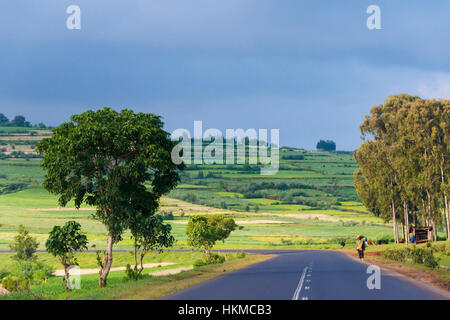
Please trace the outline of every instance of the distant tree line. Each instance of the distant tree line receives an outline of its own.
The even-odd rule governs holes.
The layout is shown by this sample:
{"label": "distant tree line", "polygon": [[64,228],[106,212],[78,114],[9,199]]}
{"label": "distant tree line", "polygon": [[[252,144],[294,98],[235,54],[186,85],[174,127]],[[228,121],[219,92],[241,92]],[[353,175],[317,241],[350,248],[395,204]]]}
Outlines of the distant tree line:
{"label": "distant tree line", "polygon": [[336,144],[334,141],[330,140],[321,140],[317,143],[316,148],[317,150],[322,151],[336,151]]}
{"label": "distant tree line", "polygon": [[48,127],[43,123],[40,123],[36,125],[32,125],[29,121],[28,122],[24,116],[20,115],[15,116],[14,119],[10,120],[2,113],[0,113],[0,127],[3,126],[3,127],[7,126],[12,127],[32,127],[44,129]]}
{"label": "distant tree line", "polygon": [[417,226],[428,226],[434,228],[433,237],[437,239],[437,226],[444,226],[449,240],[449,207],[450,139],[449,129],[450,125],[450,100],[427,100],[407,95],[396,95],[388,98],[383,105],[375,106],[360,127],[363,138],[368,138],[355,153],[355,158],[360,167],[354,173],[354,182],[358,195],[371,212],[387,221],[393,221],[395,242],[399,242],[397,223],[401,221],[403,238],[407,244],[409,240],[409,227],[412,223]]}

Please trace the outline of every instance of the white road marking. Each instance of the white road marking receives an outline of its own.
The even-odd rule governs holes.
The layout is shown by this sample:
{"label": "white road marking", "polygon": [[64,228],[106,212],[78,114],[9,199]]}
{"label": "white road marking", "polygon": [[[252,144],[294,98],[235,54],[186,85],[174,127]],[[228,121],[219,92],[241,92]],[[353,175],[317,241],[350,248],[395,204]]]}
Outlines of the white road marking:
{"label": "white road marking", "polygon": [[299,300],[299,296],[303,285],[303,283],[305,279],[306,273],[308,269],[308,267],[305,267],[303,271],[302,275],[300,279],[297,287],[294,293],[292,300]]}

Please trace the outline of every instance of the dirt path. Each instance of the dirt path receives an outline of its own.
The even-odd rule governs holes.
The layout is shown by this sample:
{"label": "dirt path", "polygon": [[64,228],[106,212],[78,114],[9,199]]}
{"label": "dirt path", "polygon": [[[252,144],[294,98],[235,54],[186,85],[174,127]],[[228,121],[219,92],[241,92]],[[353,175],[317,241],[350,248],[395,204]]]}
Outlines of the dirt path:
{"label": "dirt path", "polygon": [[[144,268],[151,268],[160,266],[162,266],[160,267],[177,264],[176,263],[170,262],[164,262],[160,263],[155,263],[143,264]],[[100,269],[96,268],[93,269],[80,269],[80,274],[83,275],[92,274],[98,274]],[[64,271],[63,269],[59,269],[54,272],[53,275],[58,276],[64,276]],[[121,271],[126,270],[126,267],[114,267],[116,268],[111,268],[110,272],[111,271]]]}
{"label": "dirt path", "polygon": [[150,275],[155,276],[164,276],[177,274],[183,271],[193,270],[193,266],[189,266],[191,267],[183,267],[171,269],[162,270],[149,273]]}
{"label": "dirt path", "polygon": [[[285,221],[267,220],[237,220],[235,221],[237,225],[246,224],[289,224],[290,222]],[[186,224],[189,222],[187,221],[175,221],[172,223],[179,224]]]}

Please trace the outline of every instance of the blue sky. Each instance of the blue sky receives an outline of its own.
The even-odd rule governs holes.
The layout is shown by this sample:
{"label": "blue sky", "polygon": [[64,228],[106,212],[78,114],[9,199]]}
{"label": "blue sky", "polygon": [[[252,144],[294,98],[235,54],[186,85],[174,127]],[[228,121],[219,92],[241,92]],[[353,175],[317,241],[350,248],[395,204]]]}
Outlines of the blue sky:
{"label": "blue sky", "polygon": [[[430,98],[450,98],[450,42],[447,37],[450,26],[450,2],[445,0],[426,1],[400,0],[393,1],[365,0],[346,1],[256,0],[156,0],[107,1],[103,0],[45,0],[35,1],[15,0],[0,2],[0,111],[10,117],[22,113],[33,123],[44,122],[53,126],[68,120],[71,114],[107,106],[119,109],[127,107],[137,111],[152,112],[163,115],[167,131],[185,127],[193,132],[193,120],[203,120],[203,128],[280,128],[280,144],[313,149],[318,139],[334,139],[339,150],[354,150],[361,142],[358,126],[373,105],[381,104],[391,94],[408,93]],[[366,8],[373,3],[381,7],[382,30],[368,30],[366,26]],[[81,7],[81,30],[67,30],[66,25],[66,9],[71,3]]]}

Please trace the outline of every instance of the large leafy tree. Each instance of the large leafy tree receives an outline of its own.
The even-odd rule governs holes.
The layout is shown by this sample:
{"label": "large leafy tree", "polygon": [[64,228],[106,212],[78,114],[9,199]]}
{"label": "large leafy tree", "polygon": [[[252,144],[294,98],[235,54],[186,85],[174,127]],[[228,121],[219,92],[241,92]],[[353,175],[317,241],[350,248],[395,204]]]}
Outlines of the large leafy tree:
{"label": "large leafy tree", "polygon": [[80,251],[87,250],[87,237],[81,233],[81,225],[75,221],[68,221],[62,226],[54,226],[46,242],[46,248],[48,252],[56,257],[58,257],[64,269],[65,275],[65,286],[67,292],[71,290],[69,283],[69,273],[68,268],[72,265],[77,264],[75,253]]}
{"label": "large leafy tree", "polygon": [[99,285],[103,288],[107,283],[107,279],[113,260],[113,244],[121,240],[124,230],[130,227],[130,218],[136,215],[153,216],[158,208],[160,197],[175,187],[179,180],[179,170],[183,168],[183,164],[177,165],[171,161],[171,152],[175,144],[170,139],[169,133],[163,130],[163,123],[160,117],[154,114],[135,113],[127,109],[117,112],[108,107],[97,111],[88,111],[78,115],[73,115],[70,122],[65,123],[54,129],[52,137],[44,139],[37,146],[38,152],[44,155],[43,166],[46,171],[44,186],[50,192],[59,195],[60,205],[64,206],[72,199],[77,209],[84,203],[98,208],[93,217],[105,225],[108,235],[106,250],[99,274]]}
{"label": "large leafy tree", "polygon": [[217,241],[224,241],[237,226],[233,218],[227,218],[222,215],[214,215],[212,216],[192,216],[188,223],[186,231],[188,244],[195,248],[201,248],[205,250],[206,258],[208,261],[210,258],[210,251]]}

